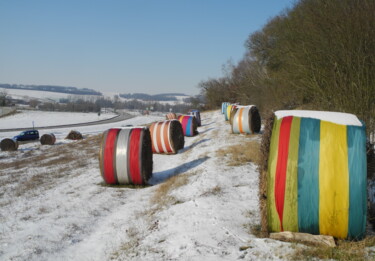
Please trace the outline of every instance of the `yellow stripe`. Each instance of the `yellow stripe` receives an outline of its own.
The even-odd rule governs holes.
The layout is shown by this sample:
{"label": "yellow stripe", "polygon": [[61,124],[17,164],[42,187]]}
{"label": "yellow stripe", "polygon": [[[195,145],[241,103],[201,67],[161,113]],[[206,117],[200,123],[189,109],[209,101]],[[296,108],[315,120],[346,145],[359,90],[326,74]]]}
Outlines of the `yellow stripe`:
{"label": "yellow stripe", "polygon": [[231,112],[230,114],[232,106],[233,105],[228,105],[227,109],[227,113],[228,121],[230,118],[230,116]]}
{"label": "yellow stripe", "polygon": [[282,119],[277,120],[276,116],[275,118],[272,133],[270,145],[270,149],[268,162],[267,185],[267,210],[268,230],[271,232],[280,232],[280,221],[277,212],[275,202],[275,181],[276,167],[278,155],[278,147],[280,127]]}
{"label": "yellow stripe", "polygon": [[348,152],[347,149],[347,126],[321,121],[320,140],[319,183],[319,216],[320,234],[331,235],[338,238],[346,238],[348,231],[349,192]]}
{"label": "yellow stripe", "polygon": [[298,232],[298,158],[299,146],[300,126],[301,118],[297,117],[293,117],[291,128],[290,137],[288,157],[287,168],[285,194],[285,199],[283,215],[283,229],[286,231]]}

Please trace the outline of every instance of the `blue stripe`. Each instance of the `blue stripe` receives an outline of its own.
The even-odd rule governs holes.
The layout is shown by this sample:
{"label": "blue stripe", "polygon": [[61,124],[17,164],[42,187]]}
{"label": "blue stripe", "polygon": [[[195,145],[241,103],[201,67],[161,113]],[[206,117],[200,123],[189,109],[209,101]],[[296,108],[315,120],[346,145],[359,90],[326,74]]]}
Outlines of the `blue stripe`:
{"label": "blue stripe", "polygon": [[314,234],[319,234],[319,168],[320,134],[320,120],[308,118],[301,118],[298,158],[298,221],[299,231]]}
{"label": "blue stripe", "polygon": [[366,141],[365,127],[352,126],[348,126],[347,129],[348,153],[349,175],[349,224],[348,235],[350,239],[361,239],[364,237],[366,228],[367,208],[367,190],[366,186],[367,182],[366,178],[367,176]]}
{"label": "blue stripe", "polygon": [[191,126],[192,124],[193,116],[190,116],[187,122],[186,131],[186,136],[193,136],[192,133]]}

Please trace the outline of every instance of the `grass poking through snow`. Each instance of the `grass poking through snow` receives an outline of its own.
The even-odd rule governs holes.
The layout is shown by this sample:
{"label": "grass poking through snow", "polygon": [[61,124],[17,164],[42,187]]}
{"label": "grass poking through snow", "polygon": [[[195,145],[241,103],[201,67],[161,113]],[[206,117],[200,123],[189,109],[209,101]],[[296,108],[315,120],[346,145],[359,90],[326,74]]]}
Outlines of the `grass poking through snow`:
{"label": "grass poking through snow", "polygon": [[234,145],[223,148],[218,150],[216,154],[218,158],[229,157],[228,166],[238,166],[246,164],[252,162],[258,165],[260,160],[260,144],[259,140],[255,139],[250,139],[252,140],[247,140],[239,144]]}

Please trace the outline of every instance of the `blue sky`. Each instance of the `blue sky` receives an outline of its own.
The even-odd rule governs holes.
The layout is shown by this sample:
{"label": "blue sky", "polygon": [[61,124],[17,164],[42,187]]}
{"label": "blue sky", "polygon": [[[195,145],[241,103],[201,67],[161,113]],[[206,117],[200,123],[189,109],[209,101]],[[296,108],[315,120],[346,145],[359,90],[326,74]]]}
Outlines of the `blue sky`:
{"label": "blue sky", "polygon": [[229,60],[236,64],[242,57],[245,51],[244,43],[251,33],[260,29],[271,18],[293,4],[293,0],[150,0],[29,0],[0,0],[0,83],[55,85],[94,89],[100,91],[127,93],[142,92],[152,94],[171,92],[180,92],[192,95],[199,93],[198,85],[200,81],[222,76],[222,66]]}

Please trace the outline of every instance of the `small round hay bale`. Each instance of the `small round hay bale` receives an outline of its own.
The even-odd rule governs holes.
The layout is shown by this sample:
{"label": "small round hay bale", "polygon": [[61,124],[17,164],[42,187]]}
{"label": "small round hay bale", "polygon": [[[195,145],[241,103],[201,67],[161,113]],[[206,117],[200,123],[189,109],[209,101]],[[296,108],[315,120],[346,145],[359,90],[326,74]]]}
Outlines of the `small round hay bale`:
{"label": "small round hay bale", "polygon": [[41,136],[40,141],[42,145],[54,145],[56,141],[56,138],[54,134],[52,133],[47,133],[49,134],[45,134]]}
{"label": "small round hay bale", "polygon": [[9,138],[6,138],[2,140],[1,141],[0,143],[1,151],[15,151],[17,150],[19,145],[17,140]]}
{"label": "small round hay bale", "polygon": [[181,124],[183,129],[184,135],[190,137],[194,136],[198,134],[197,127],[197,121],[195,117],[193,116],[185,115],[181,115],[178,120],[179,120]]}
{"label": "small round hay bale", "polygon": [[181,123],[177,120],[172,120],[168,121],[164,121],[158,122],[153,123],[150,127],[151,138],[152,142],[152,149],[153,153],[158,153],[175,154],[184,147],[184,136],[183,129]]}
{"label": "small round hay bale", "polygon": [[75,140],[79,140],[83,139],[83,136],[79,131],[73,130],[67,135],[66,139]]}
{"label": "small round hay bale", "polygon": [[197,121],[197,126],[199,127],[201,126],[201,122],[200,111],[198,110],[190,110],[188,113],[188,115],[195,116]]}
{"label": "small round hay bale", "polygon": [[168,120],[172,120],[176,119],[177,121],[178,118],[176,114],[174,113],[170,113],[166,114],[166,119]]}
{"label": "small round hay bale", "polygon": [[259,112],[256,106],[250,105],[252,106],[240,106],[233,117],[232,129],[232,133],[237,134],[250,134],[259,133],[261,128],[261,120]]}
{"label": "small round hay bale", "polygon": [[115,128],[105,131],[101,143],[99,155],[99,164],[102,177],[107,184],[123,184],[146,185],[152,174],[152,153],[150,132],[148,128],[138,128],[125,128],[121,129]]}

